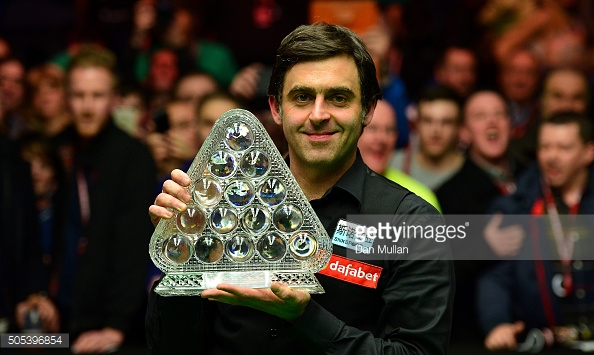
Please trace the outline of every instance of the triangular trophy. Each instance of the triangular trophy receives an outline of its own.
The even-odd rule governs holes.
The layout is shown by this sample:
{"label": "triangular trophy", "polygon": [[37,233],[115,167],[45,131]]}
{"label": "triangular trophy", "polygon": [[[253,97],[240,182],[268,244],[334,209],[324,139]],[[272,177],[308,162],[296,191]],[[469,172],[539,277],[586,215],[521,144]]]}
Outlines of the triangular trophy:
{"label": "triangular trophy", "polygon": [[192,181],[189,191],[193,198],[184,214],[175,211],[174,218],[161,220],[151,238],[149,252],[153,263],[165,273],[155,291],[162,296],[185,295],[196,295],[221,283],[227,283],[254,288],[269,287],[272,281],[279,281],[293,288],[313,293],[324,293],[323,289],[314,275],[328,263],[332,252],[331,240],[272,140],[258,119],[250,111],[235,109],[223,114],[216,122],[189,169],[188,174]]}

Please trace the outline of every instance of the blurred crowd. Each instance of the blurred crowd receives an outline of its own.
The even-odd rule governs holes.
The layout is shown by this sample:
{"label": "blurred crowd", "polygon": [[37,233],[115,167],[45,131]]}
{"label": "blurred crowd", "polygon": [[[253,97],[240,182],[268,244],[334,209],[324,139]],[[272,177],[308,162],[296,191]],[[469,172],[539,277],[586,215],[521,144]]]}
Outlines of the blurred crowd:
{"label": "blurred crowd", "polygon": [[[268,83],[277,45],[296,25],[321,21],[340,23],[359,33],[374,59],[383,94],[372,121],[363,132],[358,147],[368,167],[420,195],[445,214],[487,214],[497,212],[523,214],[588,214],[594,207],[594,174],[590,174],[594,153],[590,86],[594,78],[594,4],[588,0],[374,0],[365,1],[215,0],[59,0],[7,0],[0,3],[0,239],[0,334],[36,327],[49,332],[70,332],[71,342],[82,352],[109,351],[127,341],[143,341],[143,314],[147,288],[159,274],[145,252],[153,230],[146,212],[173,168],[187,170],[217,118],[231,108],[247,108],[259,118],[282,154],[288,150],[282,131],[273,121],[268,108]],[[561,256],[557,262],[519,264],[506,261],[456,261],[457,290],[451,341],[479,341],[488,349],[515,349],[530,329],[551,330],[566,324],[594,330],[594,266],[563,251],[566,235],[553,235]],[[520,226],[503,226],[502,218],[496,217],[470,236],[472,245],[501,259],[515,256],[531,236]]]}

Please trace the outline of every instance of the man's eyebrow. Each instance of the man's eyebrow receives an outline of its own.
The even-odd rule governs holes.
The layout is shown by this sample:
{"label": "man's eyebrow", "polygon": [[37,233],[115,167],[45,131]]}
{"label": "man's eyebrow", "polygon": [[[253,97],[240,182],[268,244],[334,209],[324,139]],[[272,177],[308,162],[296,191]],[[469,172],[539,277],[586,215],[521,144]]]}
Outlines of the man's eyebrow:
{"label": "man's eyebrow", "polygon": [[289,90],[288,95],[294,94],[297,93],[306,92],[311,93],[316,91],[312,88],[307,86],[295,86]]}
{"label": "man's eyebrow", "polygon": [[[325,95],[330,95],[339,93],[344,94],[350,97],[355,97],[355,94],[351,88],[344,86],[340,86],[338,87],[332,87],[324,90],[321,92]],[[302,92],[311,93],[320,92],[311,87],[305,86],[295,86],[289,90],[288,95]]]}

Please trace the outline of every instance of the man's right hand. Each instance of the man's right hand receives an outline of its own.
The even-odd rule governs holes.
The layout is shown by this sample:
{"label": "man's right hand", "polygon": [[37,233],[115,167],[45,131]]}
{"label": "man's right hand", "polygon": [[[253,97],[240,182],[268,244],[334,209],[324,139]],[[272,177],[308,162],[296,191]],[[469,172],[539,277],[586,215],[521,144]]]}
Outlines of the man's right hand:
{"label": "man's right hand", "polygon": [[484,232],[483,230],[485,240],[494,253],[499,257],[506,258],[516,256],[522,246],[525,236],[525,232],[521,225],[516,224],[504,227],[501,226],[504,218],[502,214],[499,213],[494,215],[485,227]]}
{"label": "man's right hand", "polygon": [[190,186],[191,180],[187,174],[179,169],[176,169],[171,172],[171,179],[166,181],[163,185],[162,191],[155,200],[154,204],[149,207],[149,215],[150,213],[152,223],[156,226],[161,218],[172,218],[175,214],[170,210],[184,211],[187,207],[186,203],[191,200],[191,196],[186,188]]}
{"label": "man's right hand", "polygon": [[515,350],[517,346],[517,336],[525,329],[525,324],[521,321],[517,321],[514,323],[503,323],[495,327],[491,331],[487,336],[484,343],[486,348],[491,351],[502,350]]}
{"label": "man's right hand", "polygon": [[37,309],[45,331],[51,333],[57,333],[60,328],[60,316],[58,310],[51,300],[44,296],[36,294],[32,294],[24,301],[17,304],[15,315],[17,324],[21,329],[24,327],[25,323],[26,314],[33,309]]}

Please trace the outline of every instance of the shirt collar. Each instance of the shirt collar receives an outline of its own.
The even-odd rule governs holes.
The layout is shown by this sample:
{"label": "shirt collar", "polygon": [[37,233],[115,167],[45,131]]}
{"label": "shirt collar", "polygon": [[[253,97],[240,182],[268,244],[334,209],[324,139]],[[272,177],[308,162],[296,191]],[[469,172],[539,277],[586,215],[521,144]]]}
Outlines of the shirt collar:
{"label": "shirt collar", "polygon": [[[342,190],[353,196],[358,202],[361,207],[363,200],[363,195],[364,183],[368,167],[365,165],[359,151],[357,148],[356,159],[349,169],[343,175],[320,199],[323,199],[331,194],[336,189]],[[289,167],[290,165],[289,156],[285,156],[285,161]]]}
{"label": "shirt collar", "polygon": [[363,200],[363,194],[365,178],[367,173],[367,167],[363,161],[358,149],[357,148],[356,160],[352,165],[334,185],[326,192],[322,198],[324,198],[332,193],[336,189],[342,190],[353,196],[358,202],[361,207]]}

